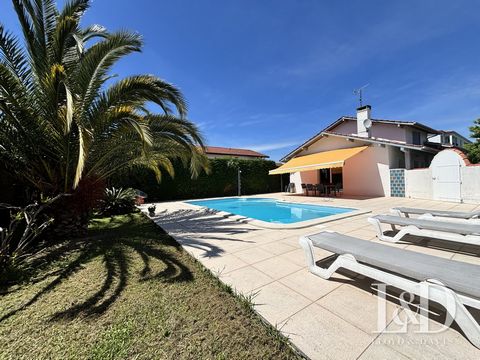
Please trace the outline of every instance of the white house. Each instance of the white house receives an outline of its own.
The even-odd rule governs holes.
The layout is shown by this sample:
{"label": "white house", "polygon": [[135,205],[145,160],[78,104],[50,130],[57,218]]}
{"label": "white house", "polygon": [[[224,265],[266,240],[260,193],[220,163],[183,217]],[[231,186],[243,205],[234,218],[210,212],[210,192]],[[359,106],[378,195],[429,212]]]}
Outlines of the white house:
{"label": "white house", "polygon": [[357,109],[357,117],[344,116],[340,118],[282,158],[283,165],[274,170],[270,171],[270,174],[290,173],[290,182],[295,184],[295,192],[302,193],[302,184],[335,184],[342,187],[345,195],[378,196],[405,196],[405,187],[397,184],[402,179],[397,179],[401,171],[397,175],[396,169],[408,169],[427,168],[436,154],[443,149],[445,144],[430,142],[431,136],[442,135],[442,131],[436,130],[419,122],[377,119],[371,118],[371,107],[367,105]]}
{"label": "white house", "polygon": [[439,134],[435,134],[431,135],[428,139],[429,142],[440,144],[444,147],[456,147],[463,148],[465,144],[470,144],[471,141],[457,132],[450,130],[444,131],[446,130],[441,130]]}

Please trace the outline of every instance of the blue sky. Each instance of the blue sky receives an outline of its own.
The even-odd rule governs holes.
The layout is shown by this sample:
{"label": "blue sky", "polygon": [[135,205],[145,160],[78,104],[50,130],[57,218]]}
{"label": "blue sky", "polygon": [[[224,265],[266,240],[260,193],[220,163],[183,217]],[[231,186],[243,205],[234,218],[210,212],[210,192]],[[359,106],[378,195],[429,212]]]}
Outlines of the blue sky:
{"label": "blue sky", "polygon": [[[115,70],[119,74],[149,73],[157,75],[179,86],[189,101],[189,118],[199,125],[209,145],[251,148],[265,153],[277,160],[325,126],[343,115],[354,115],[358,102],[351,90],[368,83],[364,98],[372,107],[373,117],[419,121],[435,128],[452,129],[468,136],[468,127],[480,114],[480,48],[478,44],[480,3],[476,1],[407,1],[395,1],[243,0],[204,1],[95,0],[85,18],[85,24],[99,23],[111,30],[125,28],[139,32],[144,36],[145,45],[143,53],[133,55],[121,62]],[[14,31],[17,25],[10,1],[0,1],[0,21]]]}

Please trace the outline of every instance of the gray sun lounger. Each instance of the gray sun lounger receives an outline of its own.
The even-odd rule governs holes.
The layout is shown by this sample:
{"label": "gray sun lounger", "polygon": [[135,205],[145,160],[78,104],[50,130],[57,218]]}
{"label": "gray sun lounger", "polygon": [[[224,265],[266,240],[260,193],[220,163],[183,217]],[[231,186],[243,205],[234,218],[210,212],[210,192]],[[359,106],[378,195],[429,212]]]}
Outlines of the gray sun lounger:
{"label": "gray sun lounger", "polygon": [[[442,305],[459,326],[467,337],[476,347],[480,349],[480,327],[478,323],[464,305],[480,309],[480,266],[463,262],[442,258],[359,239],[333,232],[327,231],[300,238],[300,243],[305,252],[308,267],[310,272],[324,279],[328,279],[340,268],[346,269],[418,296],[423,297]],[[314,256],[314,246],[323,249],[338,255],[333,263],[327,268],[323,268],[316,264]]]}
{"label": "gray sun lounger", "polygon": [[444,211],[440,210],[426,209],[417,208],[399,207],[391,208],[391,212],[397,215],[402,216],[408,217],[413,214],[414,215],[420,215],[423,217],[443,217],[447,218],[468,220],[480,218],[480,210],[471,212]]}
{"label": "gray sun lounger", "polygon": [[[378,215],[369,218],[368,221],[374,226],[377,231],[377,237],[381,240],[389,242],[398,242],[406,235],[410,235],[433,238],[449,241],[475,245],[480,245],[480,224],[473,224],[434,220],[428,219],[422,219],[401,217],[392,215]],[[382,224],[387,224],[395,231],[399,226],[399,231],[393,236],[386,235],[382,228]]]}

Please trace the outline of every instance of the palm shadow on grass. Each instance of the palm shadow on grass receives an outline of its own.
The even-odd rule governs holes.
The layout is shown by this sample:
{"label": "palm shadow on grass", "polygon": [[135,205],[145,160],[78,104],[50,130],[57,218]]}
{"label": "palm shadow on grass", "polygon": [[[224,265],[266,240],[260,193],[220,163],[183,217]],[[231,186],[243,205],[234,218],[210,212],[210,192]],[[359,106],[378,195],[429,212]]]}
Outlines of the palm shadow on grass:
{"label": "palm shadow on grass", "polygon": [[[45,264],[59,262],[66,265],[61,269],[57,269],[48,275],[56,277],[26,302],[0,317],[1,322],[34,304],[41,298],[69,279],[91,261],[100,256],[104,266],[104,277],[101,286],[91,295],[82,301],[52,315],[50,321],[72,319],[78,316],[94,316],[103,314],[118,298],[123,292],[132,273],[131,264],[132,251],[140,256],[143,264],[139,281],[185,282],[193,280],[192,272],[171,250],[179,250],[179,245],[158,227],[144,220],[139,220],[139,215],[109,219],[90,232],[88,238],[68,242],[43,253],[32,261],[30,267],[37,270],[39,276],[33,281],[38,282],[49,276],[41,275],[46,271]],[[159,261],[163,264],[162,269],[155,273],[152,269],[151,264],[152,260]]]}

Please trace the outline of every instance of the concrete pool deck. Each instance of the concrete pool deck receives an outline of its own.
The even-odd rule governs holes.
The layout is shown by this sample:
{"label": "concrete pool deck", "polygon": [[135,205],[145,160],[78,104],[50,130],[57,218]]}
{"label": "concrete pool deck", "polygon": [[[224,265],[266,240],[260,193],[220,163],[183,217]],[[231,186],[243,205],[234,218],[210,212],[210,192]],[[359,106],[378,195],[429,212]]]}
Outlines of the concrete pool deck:
{"label": "concrete pool deck", "polygon": [[[239,222],[246,223],[265,229],[272,229],[276,230],[280,229],[302,229],[328,222],[362,214],[370,213],[370,210],[366,209],[354,209],[337,205],[338,208],[346,208],[350,211],[344,213],[334,214],[322,217],[290,223],[276,223],[264,221],[242,215],[233,214],[225,211],[216,210],[216,215],[231,219]],[[187,202],[183,204],[192,209],[199,210],[197,209],[209,210],[206,205],[201,205],[190,202]],[[281,203],[290,204],[295,203],[295,201],[291,202],[284,199],[274,199],[280,201]],[[226,197],[225,199],[236,199],[236,197]],[[219,199],[212,198],[204,200],[216,200]],[[256,198],[263,199],[263,197],[255,196]],[[307,205],[320,205],[310,203]],[[241,197],[244,198],[248,198],[247,196]],[[254,196],[250,197],[254,199]]]}
{"label": "concrete pool deck", "polygon": [[[259,196],[313,204],[349,207],[371,211],[366,213],[300,229],[266,229],[224,217],[206,209],[194,208],[182,202],[172,202],[158,203],[154,221],[179,242],[183,248],[219,277],[223,281],[245,295],[253,295],[256,311],[271,324],[278,327],[305,355],[313,359],[443,359],[480,359],[480,350],[476,348],[454,327],[435,334],[415,333],[419,326],[411,323],[404,332],[395,331],[402,325],[393,320],[393,313],[404,319],[408,314],[393,297],[386,302],[387,323],[378,333],[377,314],[379,298],[373,289],[371,280],[347,273],[335,274],[331,280],[324,280],[307,272],[304,252],[298,243],[299,237],[325,230],[335,231],[367,240],[376,241],[374,228],[365,219],[373,214],[387,213],[391,207],[400,206],[465,211],[480,210],[478,205],[398,198],[322,198],[277,194],[264,194]],[[433,241],[427,242],[412,238],[412,241],[388,245],[480,265],[480,247]],[[324,258],[332,254],[318,249],[317,258]],[[435,320],[429,320],[432,329],[439,329],[440,323]],[[480,312],[475,312],[475,319],[480,320]]]}

